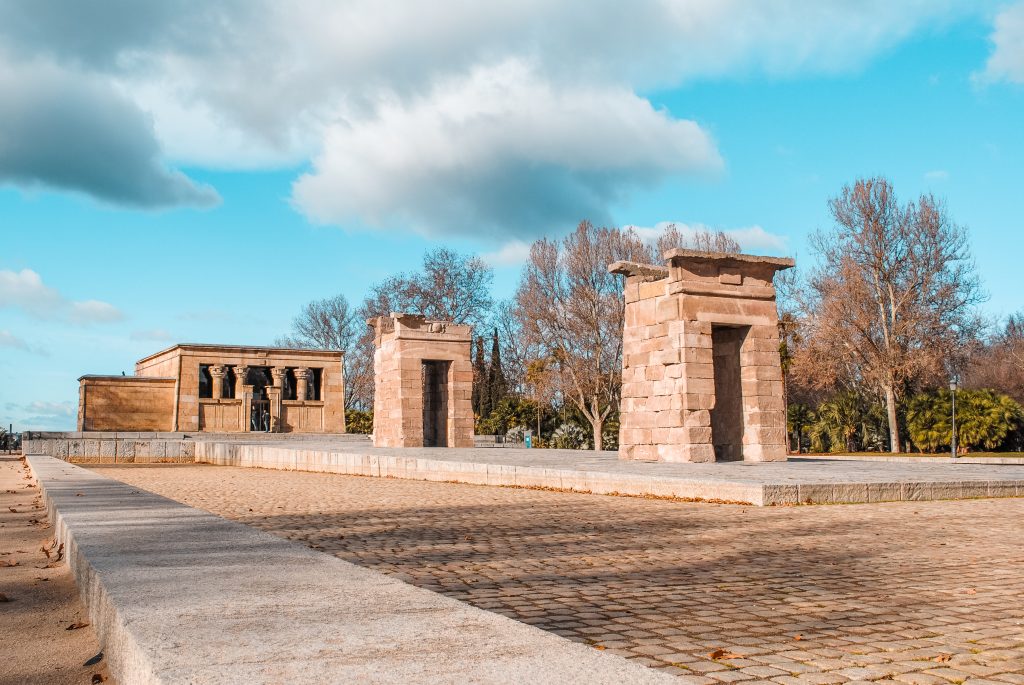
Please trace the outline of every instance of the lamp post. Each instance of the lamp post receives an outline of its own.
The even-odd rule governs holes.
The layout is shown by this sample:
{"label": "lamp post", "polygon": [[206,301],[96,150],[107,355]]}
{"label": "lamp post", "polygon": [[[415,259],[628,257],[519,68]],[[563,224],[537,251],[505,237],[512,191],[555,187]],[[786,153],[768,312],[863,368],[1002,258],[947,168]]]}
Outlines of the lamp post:
{"label": "lamp post", "polygon": [[957,439],[956,422],[955,399],[955,395],[958,388],[958,383],[955,378],[950,381],[949,386],[951,393],[952,425],[951,448],[951,455],[954,460],[957,458]]}

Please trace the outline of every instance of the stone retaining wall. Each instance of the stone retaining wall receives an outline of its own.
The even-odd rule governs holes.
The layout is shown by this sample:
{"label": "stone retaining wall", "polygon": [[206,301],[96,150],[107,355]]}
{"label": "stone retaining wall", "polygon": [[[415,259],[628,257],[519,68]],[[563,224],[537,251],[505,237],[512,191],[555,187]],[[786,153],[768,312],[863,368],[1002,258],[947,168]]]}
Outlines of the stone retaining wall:
{"label": "stone retaining wall", "polygon": [[57,433],[26,432],[23,437],[22,450],[23,455],[36,454],[54,457],[65,461],[83,463],[140,463],[147,462],[170,463],[194,463],[196,442],[190,437],[181,433],[155,433],[133,432],[129,433],[95,432]]}

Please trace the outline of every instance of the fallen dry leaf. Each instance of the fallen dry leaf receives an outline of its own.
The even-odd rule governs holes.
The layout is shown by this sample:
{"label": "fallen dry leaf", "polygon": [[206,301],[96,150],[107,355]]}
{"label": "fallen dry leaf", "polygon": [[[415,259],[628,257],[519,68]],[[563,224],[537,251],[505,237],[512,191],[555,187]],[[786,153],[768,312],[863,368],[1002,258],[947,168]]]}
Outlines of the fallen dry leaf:
{"label": "fallen dry leaf", "polygon": [[97,673],[92,676],[91,682],[93,685],[104,682],[108,679],[105,676],[99,673]]}
{"label": "fallen dry leaf", "polygon": [[741,658],[741,655],[732,652],[718,647],[707,655],[711,660],[724,660]]}
{"label": "fallen dry leaf", "polygon": [[934,658],[934,661],[942,663],[950,661],[952,655],[948,654],[942,654]]}
{"label": "fallen dry leaf", "polygon": [[798,634],[794,636],[794,640],[796,641],[800,641],[803,639],[801,634]]}
{"label": "fallen dry leaf", "polygon": [[977,591],[975,589],[971,588],[972,589],[967,589],[965,592],[965,594],[972,595],[976,594]]}
{"label": "fallen dry leaf", "polygon": [[598,650],[602,651],[606,650],[606,647],[603,645],[594,645],[594,648]]}
{"label": "fallen dry leaf", "polygon": [[88,622],[76,622],[69,625],[66,629],[68,631],[81,629],[90,625]]}
{"label": "fallen dry leaf", "polygon": [[12,507],[8,507],[9,511],[12,513],[19,513],[16,509],[15,507],[11,506]]}

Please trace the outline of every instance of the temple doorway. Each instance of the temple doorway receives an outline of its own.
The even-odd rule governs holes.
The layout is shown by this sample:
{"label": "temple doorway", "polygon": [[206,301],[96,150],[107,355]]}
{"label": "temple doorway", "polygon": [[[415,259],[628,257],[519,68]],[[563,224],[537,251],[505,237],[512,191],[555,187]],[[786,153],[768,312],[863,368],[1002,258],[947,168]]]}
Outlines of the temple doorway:
{"label": "temple doorway", "polygon": [[250,414],[250,432],[269,432],[271,423],[270,406],[269,398],[266,388],[272,384],[269,367],[249,366],[244,383],[253,387]]}
{"label": "temple doorway", "polygon": [[422,363],[423,413],[423,446],[428,447],[448,447],[447,427],[448,419],[448,374],[450,362],[425,360]]}
{"label": "temple doorway", "polygon": [[740,358],[740,350],[750,327],[712,326],[712,343],[715,403],[711,413],[712,439],[716,461],[735,461],[743,459],[743,450],[744,418]]}

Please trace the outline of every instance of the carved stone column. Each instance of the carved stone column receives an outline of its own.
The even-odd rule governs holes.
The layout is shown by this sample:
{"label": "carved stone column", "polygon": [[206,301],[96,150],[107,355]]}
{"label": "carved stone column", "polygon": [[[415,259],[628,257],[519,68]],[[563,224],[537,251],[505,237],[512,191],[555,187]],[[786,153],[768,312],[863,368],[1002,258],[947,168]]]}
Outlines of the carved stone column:
{"label": "carved stone column", "polygon": [[313,376],[309,368],[303,367],[299,367],[294,370],[296,381],[296,400],[307,400],[309,382]]}
{"label": "carved stone column", "polygon": [[273,385],[266,388],[267,395],[269,400],[270,410],[270,432],[283,432],[283,426],[284,422],[282,401],[286,368],[284,367],[271,367],[271,373]]}
{"label": "carved stone column", "polygon": [[282,400],[282,391],[281,387],[275,386],[269,386],[265,388],[269,402],[270,418],[270,432],[283,432]]}
{"label": "carved stone column", "polygon": [[208,368],[212,379],[212,398],[217,399],[221,399],[223,395],[223,384],[226,373],[226,366],[217,364],[219,365],[212,365]]}
{"label": "carved stone column", "polygon": [[244,386],[249,367],[246,365],[237,365],[234,367],[235,379],[235,397],[241,400],[243,393],[243,386]]}

